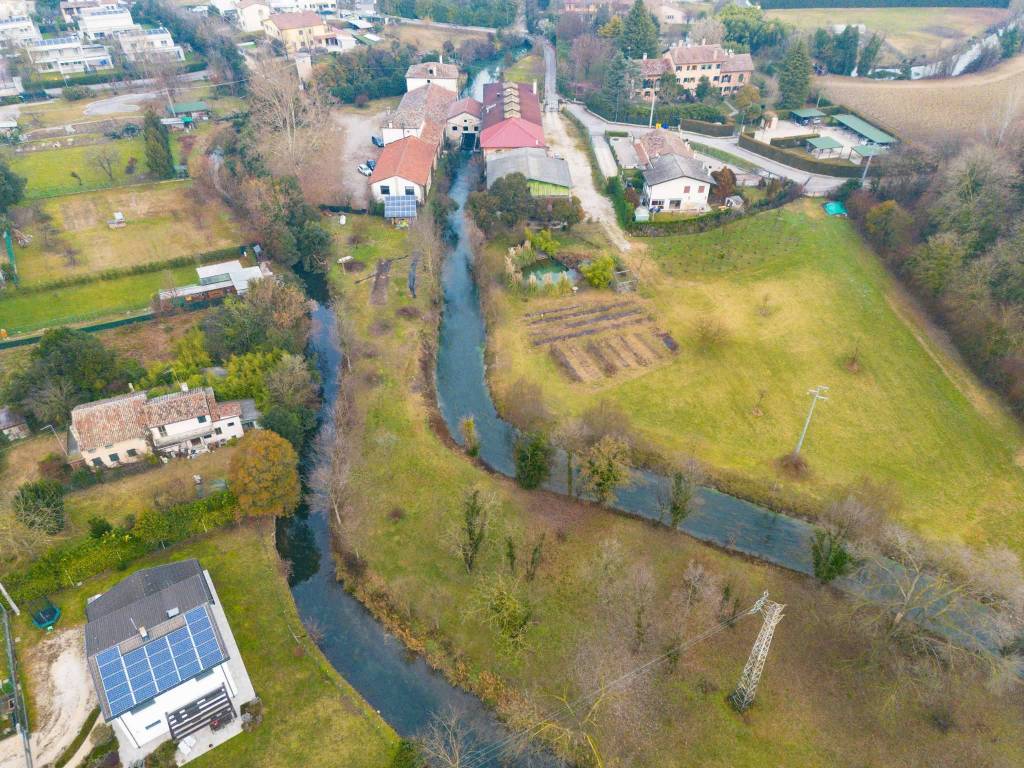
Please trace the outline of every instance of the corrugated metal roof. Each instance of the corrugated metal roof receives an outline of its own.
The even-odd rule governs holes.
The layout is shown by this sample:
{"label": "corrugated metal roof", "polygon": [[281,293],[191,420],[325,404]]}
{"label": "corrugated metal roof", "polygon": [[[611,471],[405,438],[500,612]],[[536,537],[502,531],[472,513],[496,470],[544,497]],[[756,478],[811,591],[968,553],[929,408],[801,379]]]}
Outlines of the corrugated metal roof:
{"label": "corrugated metal roof", "polygon": [[488,158],[486,166],[487,183],[488,189],[500,178],[513,173],[520,173],[528,179],[564,187],[571,188],[572,182],[567,162],[563,159],[548,156],[543,149],[523,148],[506,151]]}
{"label": "corrugated metal roof", "polygon": [[834,116],[834,120],[840,124],[860,135],[869,141],[878,144],[887,144],[896,143],[896,138],[879,129],[857,116],[850,114],[839,114]]}

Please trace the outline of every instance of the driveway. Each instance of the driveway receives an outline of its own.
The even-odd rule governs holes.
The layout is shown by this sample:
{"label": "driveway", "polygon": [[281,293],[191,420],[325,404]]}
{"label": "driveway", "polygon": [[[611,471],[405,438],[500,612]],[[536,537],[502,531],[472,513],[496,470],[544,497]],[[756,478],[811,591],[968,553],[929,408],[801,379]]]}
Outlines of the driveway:
{"label": "driveway", "polygon": [[[778,176],[792,180],[803,185],[807,194],[814,196],[823,195],[843,184],[846,179],[809,173],[769,159],[738,146],[737,137],[712,137],[701,134],[683,131],[683,136],[690,140],[725,151],[744,159]],[[586,127],[592,137],[601,136],[608,130],[625,131],[636,137],[648,131],[648,127],[631,124],[610,122],[591,113],[581,104],[565,103],[564,108],[570,110]],[[593,142],[596,146],[607,142]]]}
{"label": "driveway", "polygon": [[601,224],[611,242],[621,251],[630,251],[631,245],[619,226],[610,200],[595,187],[590,162],[586,153],[578,147],[576,141],[568,133],[565,120],[559,112],[545,112],[543,117],[545,136],[550,152],[563,156],[568,163],[573,185],[573,193],[580,199],[586,218]]}
{"label": "driveway", "polygon": [[369,159],[376,160],[382,151],[371,143],[371,136],[379,133],[379,127],[387,111],[372,112],[351,107],[346,107],[332,111],[332,117],[344,132],[344,148],[341,159],[341,173],[345,196],[349,205],[355,209],[367,209],[369,204],[369,179],[358,172],[357,167]]}
{"label": "driveway", "polygon": [[144,103],[161,97],[161,94],[154,92],[143,92],[132,94],[123,94],[94,102],[86,106],[84,114],[88,116],[101,116],[125,113],[138,112]]}

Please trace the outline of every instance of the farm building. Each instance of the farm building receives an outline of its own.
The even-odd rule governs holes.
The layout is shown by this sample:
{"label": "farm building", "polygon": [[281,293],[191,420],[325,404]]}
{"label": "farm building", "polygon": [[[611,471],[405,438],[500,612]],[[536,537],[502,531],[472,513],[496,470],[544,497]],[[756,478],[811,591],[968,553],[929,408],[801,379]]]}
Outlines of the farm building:
{"label": "farm building", "polygon": [[489,188],[499,179],[511,174],[518,173],[526,178],[532,197],[567,197],[571,195],[572,184],[568,164],[564,159],[549,156],[544,149],[522,148],[507,151],[487,158],[486,167],[487,187]]}
{"label": "farm building", "polygon": [[464,149],[476,149],[481,123],[481,103],[474,98],[465,98],[451,104],[447,114],[445,136],[449,144],[458,145]]}
{"label": "farm building", "polygon": [[481,131],[479,144],[485,155],[489,155],[508,150],[529,147],[542,148],[546,146],[543,130],[540,103],[534,88],[524,84],[499,82],[484,85],[481,115]]}
{"label": "farm building", "polygon": [[104,718],[113,728],[118,740],[120,758],[126,765],[139,763],[169,738],[178,744],[176,761],[180,765],[216,747],[241,732],[241,706],[255,699],[255,692],[209,572],[195,558],[139,570],[104,592],[89,599],[86,606],[85,646],[88,666]]}

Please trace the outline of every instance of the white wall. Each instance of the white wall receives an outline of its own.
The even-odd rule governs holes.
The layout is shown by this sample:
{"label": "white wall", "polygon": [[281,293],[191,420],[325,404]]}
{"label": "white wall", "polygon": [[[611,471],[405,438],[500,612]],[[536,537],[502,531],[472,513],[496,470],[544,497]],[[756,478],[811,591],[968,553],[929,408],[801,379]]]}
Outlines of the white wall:
{"label": "white wall", "polygon": [[272,14],[268,5],[257,4],[238,9],[238,25],[243,31],[250,32],[263,32],[262,22]]}
{"label": "white wall", "polygon": [[382,139],[385,145],[410,136],[420,137],[422,128],[410,128],[382,127]]}
{"label": "white wall", "polygon": [[[644,186],[652,206],[658,200],[666,211],[675,210],[706,210],[708,206],[707,201],[710,191],[710,186],[707,182],[688,178],[681,178],[651,186]],[[679,200],[679,207],[671,207],[672,200]]]}
{"label": "white wall", "polygon": [[88,39],[100,39],[111,36],[114,32],[131,30],[136,26],[129,11],[124,10],[117,12],[88,13],[82,15],[78,20],[79,29]]}
{"label": "white wall", "polygon": [[[205,422],[200,422],[199,417],[164,425],[165,435],[160,434],[160,427],[150,428],[152,439],[160,446],[160,450],[165,450],[173,446],[176,438],[187,440],[197,436],[195,432],[203,432],[199,437],[203,445],[210,444],[217,444],[225,442],[233,437],[242,437],[243,433],[240,415],[215,421],[209,416]],[[204,439],[206,434],[210,435],[210,439]],[[218,429],[222,430],[220,434],[216,433]]]}
{"label": "white wall", "polygon": [[[104,466],[111,467],[135,462],[151,452],[150,446],[145,439],[135,439],[116,443],[108,447],[100,447],[92,451],[82,450],[82,455],[89,467],[96,466],[93,461],[98,458]],[[128,455],[128,450],[135,450],[138,454],[133,457]],[[113,462],[110,458],[111,454],[117,454],[118,460]]]}
{"label": "white wall", "polygon": [[407,78],[407,92],[428,84],[433,84],[445,88],[454,93],[458,94],[458,83],[457,79],[447,78]]}
{"label": "white wall", "polygon": [[[375,199],[381,202],[386,195],[405,195],[407,186],[413,187],[417,202],[423,202],[423,190],[421,186],[416,183],[400,177],[395,176],[376,181],[371,184],[371,189]],[[384,186],[389,187],[389,191],[385,193],[381,190]]]}

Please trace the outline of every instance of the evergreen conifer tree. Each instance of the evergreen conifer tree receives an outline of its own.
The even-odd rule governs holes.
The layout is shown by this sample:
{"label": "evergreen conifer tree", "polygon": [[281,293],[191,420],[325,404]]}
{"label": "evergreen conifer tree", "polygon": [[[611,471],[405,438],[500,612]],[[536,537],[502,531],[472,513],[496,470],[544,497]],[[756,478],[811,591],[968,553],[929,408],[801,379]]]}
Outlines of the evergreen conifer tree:
{"label": "evergreen conifer tree", "polygon": [[169,133],[166,126],[162,124],[154,112],[148,111],[145,117],[143,131],[144,144],[147,166],[153,175],[162,179],[172,178],[175,174],[173,157],[171,151]]}
{"label": "evergreen conifer tree", "polygon": [[793,109],[800,108],[806,101],[810,92],[810,84],[811,64],[807,46],[804,40],[800,39],[793,43],[787,51],[781,65],[779,77],[779,88],[780,94],[777,106],[783,109]]}
{"label": "evergreen conifer tree", "polygon": [[653,18],[642,0],[636,0],[623,22],[620,38],[620,46],[626,58],[635,59],[643,58],[644,53],[651,57],[658,55],[658,32]]}

